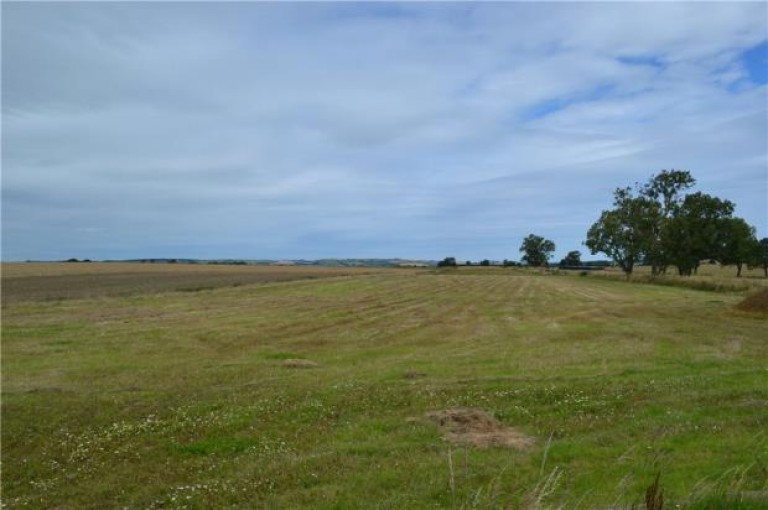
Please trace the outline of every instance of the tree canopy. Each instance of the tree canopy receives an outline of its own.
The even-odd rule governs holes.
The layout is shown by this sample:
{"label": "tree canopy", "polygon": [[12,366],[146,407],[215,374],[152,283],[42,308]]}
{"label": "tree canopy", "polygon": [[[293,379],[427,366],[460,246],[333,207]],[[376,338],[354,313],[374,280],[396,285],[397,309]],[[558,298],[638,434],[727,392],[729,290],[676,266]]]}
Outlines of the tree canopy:
{"label": "tree canopy", "polygon": [[562,267],[577,267],[581,266],[581,252],[576,250],[568,252],[565,258],[561,259],[559,265]]}
{"label": "tree canopy", "polygon": [[524,254],[521,260],[531,266],[538,267],[548,265],[548,261],[551,257],[556,248],[554,242],[534,234],[529,234],[523,241],[519,251]]}
{"label": "tree canopy", "polygon": [[437,267],[457,267],[457,263],[455,257],[447,257],[437,263]]}
{"label": "tree canopy", "polygon": [[645,197],[635,197],[630,188],[619,188],[614,193],[614,209],[603,211],[599,219],[588,231],[586,243],[592,254],[600,252],[604,253],[613,259],[626,274],[631,274],[635,266],[648,252],[654,233],[655,222],[658,216],[658,207],[654,201]]}
{"label": "tree canopy", "polygon": [[726,265],[737,265],[739,277],[743,264],[755,261],[757,249],[754,229],[742,219],[733,216],[735,206],[732,202],[700,192],[682,195],[697,182],[687,170],[663,170],[643,185],[615,189],[613,208],[602,212],[600,217],[587,232],[586,244],[592,254],[602,252],[612,258],[628,276],[637,264],[643,261],[651,265],[653,274],[664,273],[669,265],[675,265],[681,275],[689,275],[696,271],[701,260],[712,259]]}
{"label": "tree canopy", "polygon": [[768,236],[753,244],[753,250],[752,255],[750,258],[749,267],[759,267],[763,269],[765,277],[768,278]]}

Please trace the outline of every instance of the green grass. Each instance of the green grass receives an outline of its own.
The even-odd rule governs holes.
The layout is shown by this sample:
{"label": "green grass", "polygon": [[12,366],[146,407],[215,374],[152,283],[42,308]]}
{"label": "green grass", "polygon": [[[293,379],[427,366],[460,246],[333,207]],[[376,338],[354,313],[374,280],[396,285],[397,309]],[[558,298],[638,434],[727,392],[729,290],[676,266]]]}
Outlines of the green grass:
{"label": "green grass", "polygon": [[[629,283],[605,278],[555,276],[492,268],[486,271],[411,271],[218,288],[197,292],[165,292],[87,299],[12,302],[3,308],[2,405],[3,504],[11,508],[177,508],[244,507],[269,508],[381,508],[618,507],[639,503],[658,472],[667,504],[693,508],[755,508],[768,506],[768,322],[732,309],[743,294]],[[532,450],[478,449],[446,443],[424,413],[457,406],[479,407],[537,440]],[[317,369],[288,369],[281,364],[291,357],[319,362]],[[425,377],[405,378],[407,371],[423,372]]]}

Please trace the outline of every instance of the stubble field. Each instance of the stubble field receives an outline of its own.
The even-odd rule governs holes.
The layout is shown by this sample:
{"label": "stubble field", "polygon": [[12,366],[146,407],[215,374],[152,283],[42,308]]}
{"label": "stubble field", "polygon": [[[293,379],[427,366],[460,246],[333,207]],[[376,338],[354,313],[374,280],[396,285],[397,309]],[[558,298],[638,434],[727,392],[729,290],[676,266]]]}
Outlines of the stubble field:
{"label": "stubble field", "polygon": [[[658,473],[667,507],[764,508],[768,505],[768,328],[766,317],[734,310],[746,292],[708,292],[673,286],[643,285],[602,277],[545,274],[512,269],[351,271],[297,276],[302,268],[272,268],[300,278],[254,279],[243,268],[201,278],[191,266],[167,267],[148,279],[168,284],[144,286],[130,269],[79,264],[75,275],[51,268],[34,275],[3,265],[2,356],[2,500],[5,507],[58,508],[620,508],[644,501],[645,491]],[[457,408],[482,410],[527,440],[520,448],[451,443],[433,417]],[[80,285],[87,291],[59,292]]]}

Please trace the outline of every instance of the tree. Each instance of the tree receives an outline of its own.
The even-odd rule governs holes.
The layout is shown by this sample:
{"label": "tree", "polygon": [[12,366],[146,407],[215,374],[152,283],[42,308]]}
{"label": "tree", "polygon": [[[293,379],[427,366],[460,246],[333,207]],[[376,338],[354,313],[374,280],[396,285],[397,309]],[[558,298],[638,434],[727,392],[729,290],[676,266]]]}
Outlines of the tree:
{"label": "tree", "polygon": [[752,255],[750,258],[749,267],[752,268],[759,267],[763,269],[765,277],[768,278],[768,237],[759,240],[753,246]]}
{"label": "tree", "polygon": [[666,224],[662,232],[662,245],[669,262],[678,268],[678,273],[682,276],[688,276],[697,271],[700,261],[704,259],[714,259],[719,260],[725,255],[722,247],[724,226],[731,217],[735,207],[733,203],[701,192],[697,192],[686,197]]}
{"label": "tree", "polygon": [[560,262],[560,267],[577,267],[581,266],[581,251],[570,251]]}
{"label": "tree", "polygon": [[677,170],[662,170],[660,173],[652,177],[647,184],[643,186],[641,191],[642,195],[654,200],[660,204],[660,211],[664,217],[670,217],[681,200],[680,193],[692,187],[696,181],[691,175],[689,171]]}
{"label": "tree", "polygon": [[490,266],[491,264],[489,260],[488,259],[484,259],[480,262],[480,266]]}
{"label": "tree", "polygon": [[630,188],[620,188],[614,191],[614,209],[603,211],[597,222],[592,225],[587,234],[586,245],[593,255],[600,252],[606,254],[618,264],[627,276],[631,275],[635,265],[649,252],[655,235],[656,220],[658,216],[658,204],[653,200],[643,196],[634,196]]}
{"label": "tree", "polygon": [[759,243],[756,238],[754,227],[750,226],[743,218],[725,218],[719,221],[718,229],[717,246],[718,251],[716,259],[723,265],[737,265],[737,277],[741,277],[743,264],[750,262],[754,258],[754,254]]}
{"label": "tree", "polygon": [[683,195],[696,181],[687,170],[663,170],[644,185],[617,189],[614,193],[614,208],[602,212],[600,219],[588,230],[586,244],[593,254],[604,252],[617,263],[628,276],[636,264],[643,260],[652,266],[652,274],[665,273],[668,265],[675,265],[680,275],[690,275],[696,272],[702,259],[717,260],[726,265],[736,264],[740,276],[743,264],[754,258],[754,231],[744,220],[732,217],[735,206],[732,202],[700,192]]}
{"label": "tree", "polygon": [[524,254],[521,260],[531,266],[537,267],[546,266],[556,248],[554,242],[533,234],[529,234],[523,241],[519,251]]}
{"label": "tree", "polygon": [[437,262],[437,267],[457,267],[457,263],[455,258],[453,257],[447,257],[441,261]]}
{"label": "tree", "polygon": [[676,213],[682,200],[681,193],[694,185],[696,181],[687,170],[664,170],[650,179],[648,183],[638,189],[640,195],[656,203],[657,207],[652,218],[652,222],[650,236],[647,240],[647,247],[646,260],[651,266],[653,275],[664,273],[669,262],[668,254],[664,251],[662,236],[665,225]]}

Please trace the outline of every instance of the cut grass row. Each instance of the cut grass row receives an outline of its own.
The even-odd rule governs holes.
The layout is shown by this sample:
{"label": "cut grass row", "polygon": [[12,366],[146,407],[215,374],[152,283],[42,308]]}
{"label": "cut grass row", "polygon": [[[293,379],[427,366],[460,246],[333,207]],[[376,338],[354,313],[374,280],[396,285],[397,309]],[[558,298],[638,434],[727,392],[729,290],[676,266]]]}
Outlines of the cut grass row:
{"label": "cut grass row", "polygon": [[[514,271],[488,274],[425,271],[229,287],[193,293],[173,292],[49,302],[22,302],[6,308],[3,315],[3,500],[9,507],[223,507],[402,508],[531,506],[602,507],[639,502],[658,471],[667,500],[695,507],[728,491],[747,505],[766,504],[768,448],[768,353],[765,321],[731,310],[741,295],[706,293],[671,287],[639,286],[607,279],[543,276]],[[483,450],[446,444],[424,413],[459,406],[484,408],[506,424],[538,439],[531,451]],[[321,366],[310,370],[288,370],[281,363],[287,358],[312,359]],[[403,377],[409,370],[426,374],[416,379]]]}
{"label": "cut grass row", "polygon": [[223,287],[236,287],[241,285],[370,274],[383,271],[376,268],[345,268],[310,266],[287,267],[281,266],[239,266],[192,264],[91,263],[90,263],[4,263],[2,267],[2,301],[4,306],[14,303],[28,301],[44,301],[124,296],[174,291],[197,292]]}

